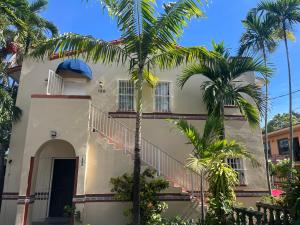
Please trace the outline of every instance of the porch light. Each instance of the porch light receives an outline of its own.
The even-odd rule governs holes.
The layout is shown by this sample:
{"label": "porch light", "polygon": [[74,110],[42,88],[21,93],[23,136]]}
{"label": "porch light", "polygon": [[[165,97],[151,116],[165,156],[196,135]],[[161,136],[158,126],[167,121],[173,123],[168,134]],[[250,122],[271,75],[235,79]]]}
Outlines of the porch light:
{"label": "porch light", "polygon": [[50,135],[52,139],[56,138],[57,134],[58,133],[54,130],[51,130],[50,133]]}

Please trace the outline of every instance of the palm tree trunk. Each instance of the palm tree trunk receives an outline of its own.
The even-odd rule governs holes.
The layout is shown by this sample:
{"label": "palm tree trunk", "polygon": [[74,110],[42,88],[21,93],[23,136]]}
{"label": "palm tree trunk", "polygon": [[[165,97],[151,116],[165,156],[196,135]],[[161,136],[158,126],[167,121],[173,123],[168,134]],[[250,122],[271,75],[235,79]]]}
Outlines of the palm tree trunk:
{"label": "palm tree trunk", "polygon": [[204,205],[204,201],[205,197],[204,192],[205,192],[203,182],[203,170],[201,170],[200,179],[201,177],[200,183],[201,201],[201,224],[204,225],[205,223],[205,218]]}
{"label": "palm tree trunk", "polygon": [[284,28],[284,40],[286,53],[288,70],[288,75],[289,93],[289,145],[290,163],[292,167],[293,165],[294,160],[293,147],[293,132],[292,113],[292,81],[290,65],[290,61],[288,45],[287,40],[287,35],[285,25]]}
{"label": "palm tree trunk", "polygon": [[221,127],[221,139],[225,139],[225,118],[224,105],[224,101],[225,100],[221,101],[220,108],[220,110],[221,124],[222,122]]}
{"label": "palm tree trunk", "polygon": [[140,156],[141,146],[141,134],[142,112],[142,75],[143,67],[139,67],[138,72],[138,78],[136,86],[137,92],[137,111],[136,122],[135,139],[134,160],[134,168],[133,187],[133,225],[140,225],[140,180],[141,160]]}
{"label": "palm tree trunk", "polygon": [[[266,87],[265,88],[266,95],[265,98],[265,118],[265,135],[264,140],[265,158],[266,170],[267,180],[268,190],[270,195],[272,194],[270,178],[269,164],[268,159],[268,154],[269,156],[268,149],[268,127],[267,129],[268,121],[268,94],[269,96],[268,89],[268,78],[265,74]],[[267,65],[267,61],[265,48],[263,46],[263,53],[264,63],[266,67]]]}
{"label": "palm tree trunk", "polygon": [[5,170],[5,165],[4,160],[5,162],[5,151],[2,144],[0,142],[0,209],[1,211],[2,197],[4,184]]}

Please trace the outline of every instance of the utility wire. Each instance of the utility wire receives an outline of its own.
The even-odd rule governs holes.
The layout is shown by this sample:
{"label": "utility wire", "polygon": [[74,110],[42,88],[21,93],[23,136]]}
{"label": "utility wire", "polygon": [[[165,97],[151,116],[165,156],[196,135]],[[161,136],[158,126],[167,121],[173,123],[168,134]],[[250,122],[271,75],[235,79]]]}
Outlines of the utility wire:
{"label": "utility wire", "polygon": [[[282,95],[277,96],[270,98],[268,99],[271,100],[272,100],[284,97],[290,95],[288,94],[284,94]],[[292,94],[299,92],[300,92],[300,89],[293,91]]]}

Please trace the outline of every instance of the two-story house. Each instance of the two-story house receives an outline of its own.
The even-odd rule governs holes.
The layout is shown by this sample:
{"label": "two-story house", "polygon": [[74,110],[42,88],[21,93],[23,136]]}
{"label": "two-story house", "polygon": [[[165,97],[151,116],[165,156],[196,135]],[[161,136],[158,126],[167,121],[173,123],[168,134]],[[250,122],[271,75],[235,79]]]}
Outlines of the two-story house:
{"label": "two-story house", "polygon": [[[111,190],[110,178],[133,172],[133,162],[132,157],[134,141],[135,115],[135,90],[133,84],[129,79],[127,69],[121,66],[86,63],[81,60],[63,59],[55,56],[48,60],[38,61],[31,59],[25,59],[18,78],[18,70],[14,71],[14,77],[19,80],[19,90],[16,104],[21,108],[23,113],[20,121],[14,124],[9,151],[0,221],[4,225],[24,225],[35,224],[50,217],[56,218],[64,216],[64,206],[73,205],[80,211],[82,224],[124,225],[127,221],[123,214],[124,207],[130,207],[130,202],[116,200]],[[179,214],[185,217],[199,217],[200,213],[197,198],[200,188],[199,175],[188,170],[185,166],[186,159],[192,150],[182,135],[175,131],[165,119],[170,118],[185,118],[202,132],[207,116],[206,106],[203,104],[200,86],[204,79],[200,76],[192,78],[182,90],[176,86],[176,80],[181,68],[168,71],[155,71],[160,79],[158,85],[153,89],[145,85],[144,92],[142,136],[142,153],[143,168],[148,166],[157,170],[158,174],[170,181],[170,188],[159,195],[162,200],[167,202],[169,206],[165,216],[175,216]],[[260,128],[251,128],[234,106],[227,106],[225,110],[226,116],[226,137],[235,139],[247,146],[248,150],[254,154],[262,166],[254,169],[250,163],[238,158],[227,160],[239,174],[240,185],[236,189],[238,200],[247,205],[251,205],[267,192],[262,140]],[[245,81],[252,83],[257,82],[254,73],[244,74]]]}

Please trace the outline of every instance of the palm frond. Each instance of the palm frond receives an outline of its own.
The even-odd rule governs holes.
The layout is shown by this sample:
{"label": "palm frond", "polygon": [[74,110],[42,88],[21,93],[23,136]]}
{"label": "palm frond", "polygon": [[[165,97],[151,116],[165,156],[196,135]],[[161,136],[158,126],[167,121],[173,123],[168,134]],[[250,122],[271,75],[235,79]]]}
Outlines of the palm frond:
{"label": "palm frond", "polygon": [[76,34],[71,33],[67,33],[63,35],[56,38],[53,38],[41,43],[34,49],[30,55],[33,57],[38,58],[50,57],[52,55],[58,53],[62,57],[67,56],[64,54],[70,51],[74,53],[76,58],[80,55],[88,61],[96,62],[100,61],[104,63],[113,63],[122,64],[126,62],[129,57],[125,51],[122,47],[115,44],[98,39],[96,39],[90,36],[83,36]]}
{"label": "palm frond", "polygon": [[[156,86],[159,79],[156,75],[155,75],[149,70],[144,69],[143,72],[143,80],[147,82],[148,85],[152,88],[154,88]],[[135,81],[135,83],[138,79],[137,72],[137,70],[133,70],[131,73],[131,80]]]}
{"label": "palm frond", "polygon": [[190,155],[187,159],[186,163],[186,167],[197,173],[201,173],[206,170],[206,169],[208,165],[208,164],[207,160],[200,158],[193,156],[195,155]]}
{"label": "palm frond", "polygon": [[223,161],[227,159],[228,158],[244,158],[250,161],[254,167],[260,166],[260,163],[256,160],[255,156],[246,150],[245,146],[242,145],[233,140],[230,141],[225,139],[226,140],[220,140],[216,141],[210,145],[210,151],[214,160],[218,160]]}
{"label": "palm frond", "polygon": [[47,4],[48,4],[48,0],[36,0],[32,2],[31,2],[29,6],[30,11],[34,13],[39,13],[46,8]]}
{"label": "palm frond", "polygon": [[251,84],[250,84],[243,86],[238,86],[234,88],[236,88],[236,92],[239,94],[239,98],[250,98],[252,102],[253,101],[261,116],[263,116],[266,108],[265,101],[265,96],[262,92],[261,87],[260,89],[257,85]]}
{"label": "palm frond", "polygon": [[186,64],[196,60],[207,61],[213,58],[213,53],[209,52],[206,48],[201,46],[189,47],[180,47],[174,46],[163,52],[161,52],[153,56],[149,61],[150,65],[157,66],[161,69],[168,69],[172,68],[177,67],[185,63]]}
{"label": "palm frond", "polygon": [[195,150],[199,150],[201,147],[202,143],[202,139],[196,128],[185,120],[174,120],[170,119],[169,122],[175,127],[189,140],[188,144],[192,144],[194,146]]}
{"label": "palm frond", "polygon": [[202,6],[202,2],[199,0],[194,1],[192,0],[180,0],[174,3],[165,4],[165,12],[158,18],[157,22],[153,28],[155,35],[158,39],[158,45],[162,45],[161,49],[165,46],[167,47],[176,43],[176,39],[181,36],[184,27],[187,26],[187,21],[194,17],[202,17],[205,15],[199,7]]}
{"label": "palm frond", "polygon": [[260,120],[259,113],[256,107],[248,102],[248,101],[244,99],[246,98],[240,97],[236,100],[236,103],[241,113],[245,118],[248,122],[250,126],[255,127],[257,127],[259,124]]}

